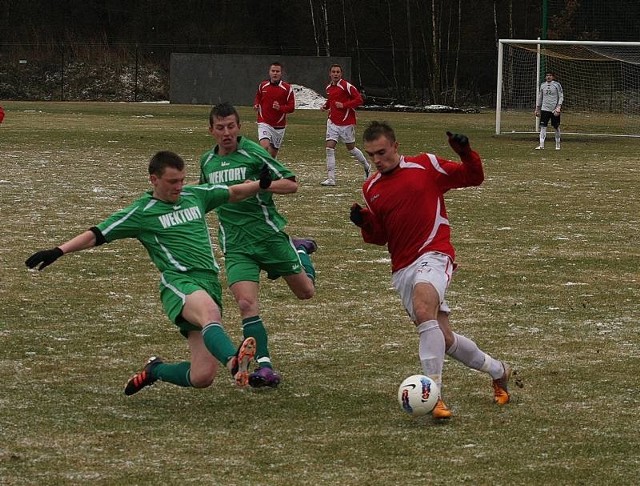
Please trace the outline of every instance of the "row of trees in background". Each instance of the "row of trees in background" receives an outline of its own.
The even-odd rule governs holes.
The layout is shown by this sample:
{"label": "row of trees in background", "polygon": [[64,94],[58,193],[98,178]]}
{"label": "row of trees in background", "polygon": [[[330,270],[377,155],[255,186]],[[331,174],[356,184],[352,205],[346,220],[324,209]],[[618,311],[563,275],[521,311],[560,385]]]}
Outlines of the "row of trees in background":
{"label": "row of trees in background", "polygon": [[[495,90],[497,39],[502,38],[536,38],[541,36],[543,12],[547,13],[548,39],[637,40],[640,21],[640,3],[636,0],[433,0],[271,0],[264,2],[245,0],[161,0],[147,1],[105,0],[0,0],[0,75],[20,59],[38,63],[48,58],[50,65],[73,62],[114,64],[114,59],[127,59],[126,64],[157,65],[160,72],[168,70],[170,52],[197,52],[283,55],[348,56],[352,58],[352,80],[371,94],[390,97],[406,102],[464,105],[480,103]],[[0,98],[3,90],[0,78]]]}

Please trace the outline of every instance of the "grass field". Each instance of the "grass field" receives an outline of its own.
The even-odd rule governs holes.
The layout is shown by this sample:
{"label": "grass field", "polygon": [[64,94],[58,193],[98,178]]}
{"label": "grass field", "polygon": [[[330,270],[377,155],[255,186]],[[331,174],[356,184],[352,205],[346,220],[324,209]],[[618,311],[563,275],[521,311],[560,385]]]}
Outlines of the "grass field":
{"label": "grass field", "polygon": [[[445,130],[466,133],[485,161],[486,179],[482,187],[449,192],[447,201],[460,268],[448,293],[454,329],[476,340],[484,350],[517,366],[526,387],[514,390],[514,402],[500,409],[493,404],[489,379],[450,360],[445,363],[445,397],[456,416],[441,426],[428,419],[412,420],[398,409],[395,390],[404,377],[419,372],[416,334],[391,286],[386,249],[364,244],[348,219],[348,208],[360,197],[361,171],[340,146],[338,153],[339,186],[325,189],[318,184],[324,177],[324,115],[318,111],[294,112],[280,158],[300,176],[300,192],[277,199],[292,236],[313,236],[321,247],[314,256],[318,277],[316,298],[297,302],[282,281],[263,283],[260,297],[275,363],[285,379],[280,389],[263,392],[235,390],[226,372],[207,390],[182,389],[162,383],[127,399],[121,391],[126,379],[153,354],[172,360],[186,359],[186,344],[162,312],[157,292],[158,275],[140,244],[130,239],[65,257],[41,273],[27,271],[23,261],[34,251],[54,246],[95,224],[148,188],[145,166],[156,150],[169,149],[182,154],[195,181],[198,156],[214,142],[206,131],[208,107],[142,104],[4,103],[7,116],[0,128],[0,205],[4,219],[0,242],[0,350],[0,485],[106,484],[339,485],[450,484],[637,484],[640,468],[640,359],[639,140],[565,137],[562,150],[534,151],[536,136],[493,137],[493,113],[467,114],[360,113],[360,134],[369,119],[386,119],[396,127],[403,154],[429,151],[455,159],[446,142]],[[237,310],[225,289],[224,325],[237,343],[241,334]],[[253,112],[243,107],[244,134],[255,137]],[[563,124],[580,123],[566,115]]]}

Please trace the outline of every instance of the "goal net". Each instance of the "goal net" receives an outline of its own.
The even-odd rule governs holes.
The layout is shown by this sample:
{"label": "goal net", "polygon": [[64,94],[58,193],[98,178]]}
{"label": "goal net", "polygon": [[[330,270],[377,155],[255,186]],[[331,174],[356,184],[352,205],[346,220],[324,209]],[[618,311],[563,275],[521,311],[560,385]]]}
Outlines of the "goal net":
{"label": "goal net", "polygon": [[500,39],[499,44],[496,107],[496,134],[515,133],[536,133],[539,129],[539,120],[533,116],[538,90],[546,71],[552,71],[563,87],[564,99],[562,110],[562,134],[631,136],[640,138],[640,42],[553,41]]}

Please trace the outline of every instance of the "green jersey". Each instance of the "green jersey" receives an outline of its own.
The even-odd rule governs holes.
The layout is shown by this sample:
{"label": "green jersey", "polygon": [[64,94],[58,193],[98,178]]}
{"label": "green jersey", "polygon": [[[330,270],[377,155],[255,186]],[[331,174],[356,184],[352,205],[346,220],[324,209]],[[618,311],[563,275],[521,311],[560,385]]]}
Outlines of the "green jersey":
{"label": "green jersey", "polygon": [[206,213],[229,201],[229,189],[223,185],[198,185],[184,187],[178,201],[174,203],[164,202],[154,198],[151,191],[147,192],[129,206],[113,214],[97,226],[107,242],[124,238],[137,238],[147,251],[152,261],[161,272],[170,271],[186,272],[192,270],[201,270],[219,272],[219,268],[214,256],[209,230],[206,221]]}
{"label": "green jersey", "polygon": [[[271,192],[261,192],[254,196],[234,204],[227,203],[216,208],[220,230],[218,235],[222,250],[226,252],[228,246],[240,246],[244,247],[263,240],[282,230],[288,221],[278,213]],[[233,153],[223,156],[219,155],[217,146],[200,157],[200,183],[233,185],[243,183],[247,180],[258,180],[261,168],[265,163],[269,166],[273,180],[295,177],[295,174],[282,165],[279,161],[271,157],[265,149],[258,144],[244,137],[238,137],[238,148]]]}

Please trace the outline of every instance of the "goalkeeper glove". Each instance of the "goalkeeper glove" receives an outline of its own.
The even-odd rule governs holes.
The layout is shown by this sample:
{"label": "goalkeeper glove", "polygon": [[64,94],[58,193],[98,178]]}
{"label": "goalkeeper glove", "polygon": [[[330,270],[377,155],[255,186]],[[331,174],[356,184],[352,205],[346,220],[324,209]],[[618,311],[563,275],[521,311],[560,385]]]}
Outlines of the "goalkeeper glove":
{"label": "goalkeeper glove", "polygon": [[26,266],[31,269],[36,268],[39,264],[38,270],[40,271],[49,265],[53,263],[59,258],[63,255],[63,251],[58,247],[52,249],[39,251],[30,256],[25,262]]}
{"label": "goalkeeper glove", "polygon": [[358,203],[354,203],[351,207],[350,214],[350,220],[357,226],[361,228],[364,222],[364,219],[362,215],[362,208]]}
{"label": "goalkeeper glove", "polygon": [[265,190],[271,186],[272,180],[268,165],[264,163],[260,171],[259,178],[259,185],[260,189]]}
{"label": "goalkeeper glove", "polygon": [[456,153],[462,157],[470,154],[471,150],[469,143],[468,137],[464,135],[460,134],[453,134],[447,130],[448,141],[451,147]]}

